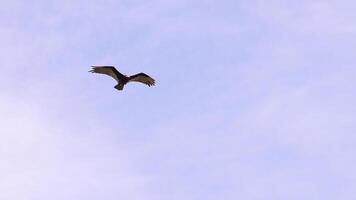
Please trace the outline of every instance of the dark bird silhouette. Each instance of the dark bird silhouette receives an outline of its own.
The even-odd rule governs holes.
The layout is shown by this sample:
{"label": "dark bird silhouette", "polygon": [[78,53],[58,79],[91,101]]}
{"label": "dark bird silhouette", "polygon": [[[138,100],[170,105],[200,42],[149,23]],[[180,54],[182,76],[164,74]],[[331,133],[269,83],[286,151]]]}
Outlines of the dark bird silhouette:
{"label": "dark bird silhouette", "polygon": [[88,71],[94,73],[96,73],[105,74],[110,76],[115,79],[118,83],[114,88],[118,90],[123,90],[125,84],[132,81],[136,82],[140,82],[145,84],[149,86],[149,87],[155,85],[155,80],[146,74],[144,73],[139,73],[131,76],[127,76],[122,74],[112,66],[92,66],[92,70]]}

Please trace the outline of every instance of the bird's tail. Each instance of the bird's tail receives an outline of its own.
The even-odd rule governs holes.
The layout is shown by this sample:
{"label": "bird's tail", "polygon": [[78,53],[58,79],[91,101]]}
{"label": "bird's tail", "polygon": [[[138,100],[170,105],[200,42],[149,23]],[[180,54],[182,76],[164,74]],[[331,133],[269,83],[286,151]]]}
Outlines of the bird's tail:
{"label": "bird's tail", "polygon": [[124,86],[124,84],[117,84],[114,88],[118,90],[123,90]]}

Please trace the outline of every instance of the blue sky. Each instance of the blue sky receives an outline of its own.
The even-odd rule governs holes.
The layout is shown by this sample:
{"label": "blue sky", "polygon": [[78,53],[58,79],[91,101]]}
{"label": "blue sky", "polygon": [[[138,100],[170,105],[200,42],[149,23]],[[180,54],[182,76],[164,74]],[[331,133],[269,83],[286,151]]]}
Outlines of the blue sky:
{"label": "blue sky", "polygon": [[[229,200],[244,199],[248,200],[355,199],[356,177],[355,138],[356,128],[356,72],[355,61],[356,43],[355,2],[350,0],[269,1],[255,0],[189,1],[185,0],[121,1],[19,1],[1,0],[0,7],[1,76],[0,81],[0,119],[2,126],[0,132],[0,199],[25,200],[131,199],[174,200],[220,199]],[[144,72],[154,77],[158,84],[151,89],[141,84],[128,84],[121,93],[114,89],[115,82],[109,77],[87,73],[91,65],[114,65],[125,74]]]}

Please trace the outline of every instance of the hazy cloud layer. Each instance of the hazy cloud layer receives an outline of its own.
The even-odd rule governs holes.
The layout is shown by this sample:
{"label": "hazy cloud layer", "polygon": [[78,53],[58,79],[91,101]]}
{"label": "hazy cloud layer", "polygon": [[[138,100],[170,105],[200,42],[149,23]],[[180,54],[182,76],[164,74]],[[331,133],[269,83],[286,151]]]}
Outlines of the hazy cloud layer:
{"label": "hazy cloud layer", "polygon": [[[96,1],[0,1],[0,14],[1,72],[0,79],[0,119],[2,126],[0,132],[0,199],[26,200],[51,199],[156,199],[224,199],[228,200],[243,199],[253,200],[278,199],[354,199],[356,183],[355,160],[356,74],[354,55],[356,44],[355,3],[351,1],[279,1],[185,1],[181,0],[163,1],[108,1]],[[156,78],[158,86],[150,88],[137,84],[127,85],[122,93],[114,89],[115,82],[107,77],[86,73],[93,64],[115,65],[123,72],[128,74],[144,71]]]}

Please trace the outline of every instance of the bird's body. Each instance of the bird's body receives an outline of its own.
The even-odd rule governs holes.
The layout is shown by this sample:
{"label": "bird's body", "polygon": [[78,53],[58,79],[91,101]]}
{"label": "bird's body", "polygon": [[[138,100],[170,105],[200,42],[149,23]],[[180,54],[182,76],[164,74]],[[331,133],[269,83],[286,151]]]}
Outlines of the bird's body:
{"label": "bird's body", "polygon": [[96,73],[105,74],[110,76],[115,79],[118,83],[114,88],[118,90],[123,90],[125,84],[132,81],[139,82],[143,83],[149,86],[151,86],[155,85],[155,80],[146,74],[144,73],[139,73],[131,76],[127,76],[122,74],[112,66],[92,66],[92,70],[88,71],[94,73]]}

